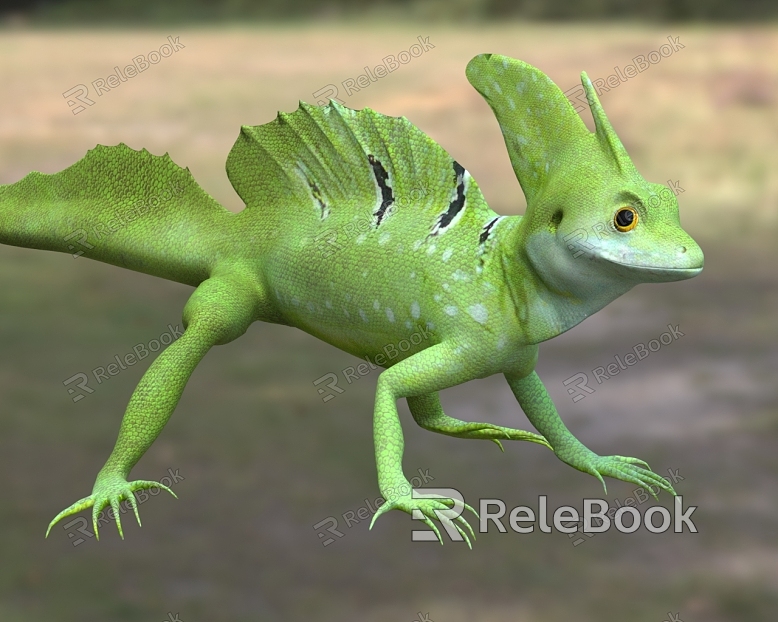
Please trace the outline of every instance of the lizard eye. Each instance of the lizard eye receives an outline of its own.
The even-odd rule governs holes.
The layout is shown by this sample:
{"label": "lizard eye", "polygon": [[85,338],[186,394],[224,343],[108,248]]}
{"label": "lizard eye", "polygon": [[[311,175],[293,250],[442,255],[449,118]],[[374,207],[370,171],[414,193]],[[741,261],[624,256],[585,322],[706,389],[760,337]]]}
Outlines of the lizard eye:
{"label": "lizard eye", "polygon": [[617,229],[622,232],[626,232],[635,228],[638,222],[638,213],[634,208],[626,206],[619,209],[614,216],[614,224]]}

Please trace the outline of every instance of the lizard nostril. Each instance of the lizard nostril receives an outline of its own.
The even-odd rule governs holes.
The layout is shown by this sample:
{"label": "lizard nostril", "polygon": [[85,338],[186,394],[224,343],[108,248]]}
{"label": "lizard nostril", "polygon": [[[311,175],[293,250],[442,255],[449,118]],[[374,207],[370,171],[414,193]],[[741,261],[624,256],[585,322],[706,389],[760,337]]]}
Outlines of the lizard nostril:
{"label": "lizard nostril", "polygon": [[679,249],[680,253],[682,254],[687,252],[687,248],[684,246],[680,246]]}

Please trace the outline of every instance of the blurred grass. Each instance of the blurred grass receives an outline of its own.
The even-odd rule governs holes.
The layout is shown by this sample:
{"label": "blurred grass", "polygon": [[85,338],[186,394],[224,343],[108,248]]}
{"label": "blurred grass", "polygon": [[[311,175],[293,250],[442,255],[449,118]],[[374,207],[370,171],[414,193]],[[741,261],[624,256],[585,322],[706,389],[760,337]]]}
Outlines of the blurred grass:
{"label": "blurred grass", "polygon": [[[597,452],[640,456],[661,473],[672,467],[686,478],[675,487],[696,510],[697,534],[602,534],[575,548],[565,535],[480,533],[473,551],[449,541],[443,547],[410,543],[411,518],[398,512],[382,517],[371,533],[363,520],[330,546],[323,548],[312,526],[329,515],[338,517],[377,496],[371,429],[375,372],[323,404],[312,381],[356,363],[354,358],[287,326],[254,325],[241,340],[214,349],[197,369],[172,420],[133,473],[133,478],[160,478],[171,467],[186,478],[175,486],[179,501],[160,495],[142,505],[143,530],[124,516],[125,542],[110,526],[75,548],[60,523],[44,541],[45,526],[59,510],[88,493],[115,439],[123,410],[148,361],[132,366],[75,404],[62,383],[75,373],[106,364],[178,323],[191,288],[64,255],[0,246],[0,568],[0,622],[162,620],[170,611],[182,620],[410,620],[427,611],[433,621],[663,621],[672,610],[686,622],[771,621],[778,606],[778,500],[776,444],[778,437],[778,278],[775,273],[778,232],[778,69],[776,28],[503,25],[463,29],[384,25],[131,31],[4,31],[0,40],[0,63],[5,93],[0,109],[0,183],[13,183],[31,170],[55,172],[73,163],[96,144],[125,143],[160,154],[168,151],[212,196],[234,211],[242,208],[224,173],[224,161],[241,125],[265,123],[328,83],[340,83],[426,36],[437,47],[344,101],[350,106],[406,116],[439,142],[474,175],[494,210],[521,213],[524,204],[491,111],[464,79],[464,65],[479,52],[516,56],[541,68],[565,90],[575,85],[581,70],[598,79],[678,35],[686,48],[600,98],[642,175],[653,181],[678,180],[683,226],[704,246],[707,269],[691,282],[637,288],[542,350],[539,371],[570,429]],[[595,480],[566,467],[537,445],[506,445],[505,456],[493,445],[447,438],[417,429],[401,404],[406,436],[406,473],[428,468],[436,486],[455,486],[469,499],[500,497],[512,508],[547,494],[552,508],[602,494]],[[441,397],[449,415],[524,427],[528,425],[500,376],[444,391]],[[667,323],[678,324],[685,336],[575,405],[561,382],[662,333]],[[89,83],[164,43],[170,33],[187,47],[98,99],[96,104],[74,117],[61,94],[77,83]],[[634,487],[610,480],[610,497],[625,499]]]}

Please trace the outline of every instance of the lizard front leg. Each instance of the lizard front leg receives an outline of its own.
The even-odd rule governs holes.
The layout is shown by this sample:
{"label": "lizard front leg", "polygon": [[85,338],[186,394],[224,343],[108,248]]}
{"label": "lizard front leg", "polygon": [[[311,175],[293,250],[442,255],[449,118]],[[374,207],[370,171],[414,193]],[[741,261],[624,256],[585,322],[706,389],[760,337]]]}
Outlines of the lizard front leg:
{"label": "lizard front leg", "polygon": [[552,449],[551,445],[540,435],[525,431],[501,426],[489,423],[467,422],[446,415],[443,410],[438,393],[434,392],[425,395],[409,396],[407,402],[413,418],[420,427],[433,432],[454,437],[468,439],[481,439],[492,440],[504,451],[499,439],[508,440],[527,441],[540,444]]}
{"label": "lizard front leg", "polygon": [[374,439],[379,488],[386,502],[377,510],[371,522],[370,529],[379,516],[392,509],[398,509],[414,515],[414,510],[419,512],[423,521],[435,532],[442,545],[442,537],[431,519],[439,520],[450,527],[455,527],[470,545],[470,540],[460,525],[469,529],[474,538],[473,529],[462,516],[457,516],[454,523],[444,512],[455,506],[468,509],[477,515],[473,508],[460,502],[431,494],[425,498],[413,498],[412,487],[403,473],[402,464],[404,441],[396,404],[397,398],[422,396],[462,383],[478,376],[478,362],[472,358],[466,360],[456,352],[456,343],[443,342],[426,349],[390,367],[380,375],[377,385],[374,415]]}
{"label": "lizard front leg", "polygon": [[618,456],[600,456],[588,449],[571,433],[560,418],[552,401],[536,372],[525,375],[504,374],[521,407],[533,425],[550,443],[555,453],[562,461],[578,470],[595,476],[602,484],[607,495],[607,489],[603,475],[641,486],[653,494],[651,486],[656,486],[675,496],[676,494],[671,484],[664,478],[654,473],[646,462],[637,458]]}
{"label": "lizard front leg", "polygon": [[57,515],[49,525],[45,536],[60,519],[91,507],[95,537],[99,538],[97,519],[99,512],[108,505],[112,507],[119,534],[123,537],[118,504],[125,498],[130,502],[140,526],[140,521],[134,491],[154,487],[162,488],[176,496],[168,487],[156,482],[143,480],[128,482],[127,478],[131,470],[161,432],[174,410],[194,369],[212,346],[228,342],[243,334],[254,318],[258,300],[256,287],[248,280],[222,276],[204,281],[193,294],[185,307],[183,315],[185,330],[179,339],[170,344],[149,367],[130,398],[120,429],[116,444],[107,461],[98,474],[91,494],[81,499]]}

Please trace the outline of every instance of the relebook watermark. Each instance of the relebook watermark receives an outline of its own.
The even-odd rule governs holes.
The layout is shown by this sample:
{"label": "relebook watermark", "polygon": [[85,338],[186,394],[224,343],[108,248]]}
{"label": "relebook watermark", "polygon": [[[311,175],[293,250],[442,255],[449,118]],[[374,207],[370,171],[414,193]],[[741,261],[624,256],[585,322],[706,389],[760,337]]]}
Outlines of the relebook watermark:
{"label": "relebook watermark", "polygon": [[[408,352],[423,341],[434,335],[427,325],[417,325],[417,330],[406,338],[401,340],[396,344],[390,343],[383,347],[384,354],[379,353],[374,356],[371,362],[369,354],[364,357],[367,362],[360,364],[356,367],[350,366],[340,371],[349,384],[360,377],[365,376],[372,370],[378,369],[399,356],[403,353]],[[325,403],[343,393],[344,389],[338,386],[339,377],[334,372],[330,372],[312,382],[317,389],[318,394],[323,396],[321,400]],[[367,317],[360,308],[359,312],[363,320],[367,322]],[[325,383],[323,387],[318,385]]]}
{"label": "relebook watermark", "polygon": [[[149,356],[150,352],[156,352],[181,337],[183,330],[180,325],[168,324],[168,331],[164,332],[156,339],[152,339],[146,344],[137,344],[132,348],[133,352],[126,353],[121,359],[118,354],[113,356],[116,363],[110,363],[106,366],[99,366],[91,370],[98,385],[114,376],[143,359]],[[68,394],[73,395],[72,401],[77,402],[96,391],[88,385],[89,378],[84,372],[80,372],[62,382],[67,389]],[[69,387],[72,383],[75,386]]]}
{"label": "relebook watermark", "polygon": [[[96,534],[92,533],[92,526],[85,516],[78,516],[67,523],[63,524],[63,528],[66,532],[74,547],[86,541],[84,538],[78,538],[76,533],[70,529],[77,526],[75,531],[89,538],[94,538]],[[156,496],[161,492],[162,488],[155,486],[148,489],[142,489],[134,492],[137,498],[136,502],[138,506],[144,503],[152,496]],[[168,468],[168,475],[162,477],[158,482],[166,486],[171,487],[179,481],[183,481],[186,477],[179,475],[179,469]],[[98,514],[97,524],[98,528],[115,520],[113,509],[110,505]],[[122,515],[132,508],[129,500],[125,499],[120,502],[119,510]]]}
{"label": "relebook watermark", "polygon": [[[661,45],[658,50],[653,50],[645,54],[638,55],[632,58],[633,63],[626,65],[623,69],[618,66],[614,66],[614,73],[604,78],[598,78],[591,81],[598,96],[615,88],[641,73],[653,65],[657,64],[664,58],[668,58],[680,49],[684,49],[685,45],[679,42],[680,37],[667,36],[668,43]],[[567,90],[564,94],[573,106],[576,112],[580,112],[590,105],[583,86],[579,84]]]}
{"label": "relebook watermark", "polygon": [[[398,497],[407,495],[412,491],[435,479],[429,473],[429,469],[417,468],[419,475],[411,478],[409,485],[401,486],[396,489],[391,488],[386,491],[386,498],[378,497],[372,502],[366,498],[363,505],[356,510],[350,510],[342,514],[345,527],[350,529],[354,525],[371,517],[387,500],[393,500]],[[338,529],[338,519],[334,516],[330,516],[314,524],[312,529],[317,530],[317,535],[324,548],[337,541],[333,537],[342,538],[345,534]]]}
{"label": "relebook watermark", "polygon": [[[618,355],[614,355],[614,362],[607,365],[594,368],[591,372],[599,385],[610,379],[649,356],[649,354],[659,351],[662,347],[668,345],[686,334],[679,330],[679,325],[667,324],[669,331],[663,332],[658,339],[649,340],[646,344],[641,342],[632,347],[632,352],[626,353],[622,358]],[[590,379],[588,374],[584,372],[579,372],[563,381],[563,385],[567,388],[567,393],[571,396],[574,403],[594,393],[595,389],[587,385]]]}
{"label": "relebook watermark", "polygon": [[[634,533],[643,526],[651,533],[656,534],[672,531],[676,533],[699,533],[691,517],[698,506],[683,507],[683,495],[674,497],[673,512],[662,506],[650,506],[642,512],[633,506],[625,505],[617,509],[611,518],[608,513],[609,505],[605,499],[593,498],[583,499],[583,513],[572,506],[561,506],[549,512],[547,495],[542,495],[538,497],[537,511],[528,506],[513,507],[507,517],[508,525],[513,532],[521,534],[533,533],[536,529],[543,533],[551,533],[555,530],[565,534],[576,533],[580,529],[575,523],[583,520],[583,533],[602,533],[615,528],[618,532],[627,534]],[[450,519],[442,524],[452,541],[463,541],[463,537],[456,529],[452,521],[461,515],[464,509],[464,497],[458,490],[449,488],[426,488],[422,490],[413,489],[413,498],[420,499],[432,496],[454,501],[453,507],[445,510],[436,510],[436,515]],[[479,499],[479,533],[486,533],[491,526],[501,533],[507,533],[508,529],[503,521],[507,511],[506,503],[500,498]],[[438,541],[438,536],[431,530],[413,530],[412,541]],[[414,519],[422,520],[423,516],[416,516],[414,511]]]}
{"label": "relebook watermark", "polygon": [[[350,95],[368,87],[379,79],[384,77],[401,66],[420,56],[429,50],[434,49],[435,45],[430,43],[430,36],[422,37],[420,34],[417,38],[418,43],[411,45],[408,50],[399,52],[396,56],[390,54],[382,59],[383,63],[377,65],[372,68],[365,66],[363,73],[354,78],[348,78],[340,83],[342,88],[346,91],[346,95]],[[326,105],[331,98],[341,104],[346,103],[338,98],[339,90],[335,84],[328,84],[312,93],[318,105]]]}
{"label": "relebook watermark", "polygon": [[[159,63],[163,58],[172,56],[176,52],[186,47],[184,44],[180,43],[180,36],[167,36],[168,43],[163,44],[158,50],[152,50],[146,55],[141,54],[131,59],[133,63],[126,65],[122,70],[118,65],[114,67],[114,72],[106,77],[96,79],[91,83],[94,93],[99,97],[115,88],[149,68],[151,65]],[[88,96],[89,88],[84,84],[78,84],[62,93],[73,115],[78,114],[86,110],[86,106],[93,106],[96,102]]]}

